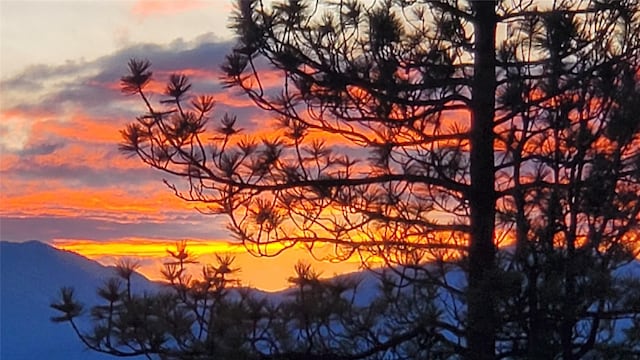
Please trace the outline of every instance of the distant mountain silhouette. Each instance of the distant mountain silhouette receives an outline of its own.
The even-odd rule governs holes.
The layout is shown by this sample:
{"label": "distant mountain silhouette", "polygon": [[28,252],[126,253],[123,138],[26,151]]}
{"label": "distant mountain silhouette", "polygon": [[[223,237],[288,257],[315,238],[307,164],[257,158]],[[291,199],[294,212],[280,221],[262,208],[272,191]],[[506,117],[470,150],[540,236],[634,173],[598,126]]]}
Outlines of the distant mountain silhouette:
{"label": "distant mountain silhouette", "polygon": [[[109,278],[115,275],[113,267],[107,267],[72,252],[59,250],[37,240],[23,243],[0,242],[0,360],[34,360],[38,359],[57,360],[93,360],[114,358],[88,351],[77,338],[68,324],[55,324],[50,321],[50,316],[59,315],[48,306],[55,298],[62,286],[73,286],[79,299],[88,307],[97,303],[96,288]],[[150,290],[158,286],[140,275],[133,278],[135,289]]]}
{"label": "distant mountain silhouette", "polygon": [[[105,360],[114,358],[86,350],[84,346],[77,338],[68,324],[55,324],[50,321],[50,317],[57,314],[49,306],[64,285],[74,287],[77,298],[84,303],[86,309],[99,302],[95,290],[107,279],[115,275],[113,267],[106,267],[75,253],[56,249],[42,242],[32,241],[23,243],[0,242],[0,360]],[[322,281],[354,280],[360,281],[354,300],[361,305],[367,304],[380,293],[380,279],[369,271],[342,275]],[[154,291],[161,288],[160,284],[152,282],[137,273],[133,279],[133,289],[139,291]],[[251,289],[255,296],[265,297],[276,303],[294,295],[295,290],[290,289],[272,293]],[[640,272],[640,262],[633,261],[615,271],[619,275],[636,277]],[[460,270],[448,272],[447,279],[449,283],[464,287],[465,277]],[[88,315],[84,314],[79,324],[86,328]],[[629,322],[620,322],[619,330],[629,326]]]}

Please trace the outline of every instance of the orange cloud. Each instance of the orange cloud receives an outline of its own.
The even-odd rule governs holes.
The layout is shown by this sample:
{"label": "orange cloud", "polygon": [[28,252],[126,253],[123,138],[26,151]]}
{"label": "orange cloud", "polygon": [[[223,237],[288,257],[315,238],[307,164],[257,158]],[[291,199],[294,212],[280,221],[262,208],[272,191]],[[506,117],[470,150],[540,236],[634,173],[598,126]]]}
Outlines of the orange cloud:
{"label": "orange cloud", "polygon": [[0,118],[7,119],[16,125],[0,127],[0,133],[5,139],[0,144],[12,140],[14,145],[7,147],[11,150],[22,150],[31,146],[41,145],[51,140],[52,136],[77,142],[113,144],[114,149],[121,140],[120,130],[124,127],[127,119],[109,118],[89,115],[78,110],[65,114],[50,113],[41,111],[24,111],[16,109],[0,112]]}
{"label": "orange cloud", "polygon": [[88,143],[102,143],[113,144],[114,148],[120,142],[121,138],[119,131],[122,127],[123,121],[95,119],[83,114],[74,114],[64,121],[60,121],[49,119],[44,119],[36,121],[31,128],[31,137],[30,142],[35,143],[40,143],[43,137],[47,137],[53,135],[66,139]]}
{"label": "orange cloud", "polygon": [[159,80],[164,79],[168,79],[170,75],[175,74],[179,74],[184,75],[188,77],[192,80],[196,79],[199,81],[209,80],[217,82],[222,74],[218,71],[202,69],[194,68],[182,68],[178,69],[173,69],[162,70],[154,72],[154,76]]}
{"label": "orange cloud", "polygon": [[[204,94],[198,88],[198,84],[218,84],[222,75],[219,71],[199,69],[195,68],[185,68],[181,69],[160,70],[154,72],[154,77],[145,87],[145,93],[152,98],[152,105],[157,106],[157,100],[164,99],[168,79],[171,74],[182,74],[188,76],[190,81],[194,84],[192,95],[200,95]],[[247,96],[235,90],[223,89],[208,95],[213,96],[217,104],[223,105],[234,108],[255,107],[255,103]],[[110,90],[120,92],[121,86],[119,80],[107,83],[93,85],[99,86]],[[133,108],[140,109],[141,113],[146,111],[142,102],[137,96],[131,96]],[[275,75],[272,74],[267,77],[271,85],[275,84]]]}
{"label": "orange cloud", "polygon": [[70,169],[90,169],[107,172],[110,170],[130,170],[143,168],[143,166],[137,159],[129,158],[124,155],[119,153],[115,154],[117,143],[114,141],[110,146],[100,147],[92,147],[91,144],[82,143],[78,144],[74,143],[68,143],[61,147],[50,153],[33,155],[29,157],[29,161],[32,165],[45,167],[49,166],[64,166]]}
{"label": "orange cloud", "polygon": [[136,186],[135,191],[127,191],[121,187],[95,189],[79,187],[74,187],[68,183],[49,181],[45,189],[41,184],[34,182],[22,185],[20,192],[7,193],[3,192],[1,199],[0,215],[24,217],[37,216],[79,217],[95,219],[107,219],[125,223],[137,221],[141,218],[158,222],[170,220],[172,213],[183,211],[189,214],[194,213],[193,206],[181,201],[164,188],[162,184],[149,184],[146,189],[142,186]]}
{"label": "orange cloud", "polygon": [[275,69],[271,68],[272,69],[262,69],[258,70],[257,77],[254,73],[247,76],[242,79],[242,86],[248,88],[258,91],[261,87],[263,89],[272,88],[276,88],[280,89],[284,83],[284,73],[280,70]]}
{"label": "orange cloud", "polygon": [[[16,166],[19,162],[20,160],[19,156],[14,154],[8,153],[2,153],[1,155],[0,166],[0,172],[5,172]],[[1,185],[3,183],[1,182],[0,182]]]}

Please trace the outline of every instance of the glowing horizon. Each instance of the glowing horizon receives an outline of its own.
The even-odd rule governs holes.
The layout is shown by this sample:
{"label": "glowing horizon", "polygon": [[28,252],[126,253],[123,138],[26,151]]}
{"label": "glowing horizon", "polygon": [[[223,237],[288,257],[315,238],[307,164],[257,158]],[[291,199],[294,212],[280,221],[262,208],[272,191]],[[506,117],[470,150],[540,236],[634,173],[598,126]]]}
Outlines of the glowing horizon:
{"label": "glowing horizon", "polygon": [[189,266],[190,273],[197,278],[201,267],[208,264],[215,264],[215,255],[229,255],[235,258],[233,265],[240,270],[237,276],[243,286],[250,286],[266,291],[279,291],[289,287],[288,278],[293,275],[294,265],[299,261],[310,264],[325,277],[362,270],[361,261],[356,258],[338,263],[326,261],[321,261],[312,257],[307,250],[301,247],[290,249],[275,257],[256,257],[247,252],[243,245],[217,240],[204,241],[200,240],[167,240],[138,238],[114,240],[107,242],[100,242],[89,240],[80,240],[58,239],[53,241],[52,246],[61,250],[71,251],[107,266],[115,265],[120,259],[130,259],[138,263],[139,267],[137,271],[149,279],[156,281],[165,280],[160,273],[164,263],[171,259],[167,250],[175,250],[177,243],[184,241],[187,246],[187,251],[197,263]]}

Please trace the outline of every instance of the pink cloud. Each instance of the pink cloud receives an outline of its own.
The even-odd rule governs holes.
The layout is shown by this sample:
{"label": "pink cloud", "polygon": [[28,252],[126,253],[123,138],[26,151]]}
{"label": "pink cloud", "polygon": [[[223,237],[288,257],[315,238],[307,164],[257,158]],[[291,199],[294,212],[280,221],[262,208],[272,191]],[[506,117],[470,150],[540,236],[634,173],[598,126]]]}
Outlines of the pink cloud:
{"label": "pink cloud", "polygon": [[138,16],[145,17],[157,15],[165,15],[193,10],[202,8],[208,5],[207,1],[197,0],[137,0],[131,9],[132,13]]}

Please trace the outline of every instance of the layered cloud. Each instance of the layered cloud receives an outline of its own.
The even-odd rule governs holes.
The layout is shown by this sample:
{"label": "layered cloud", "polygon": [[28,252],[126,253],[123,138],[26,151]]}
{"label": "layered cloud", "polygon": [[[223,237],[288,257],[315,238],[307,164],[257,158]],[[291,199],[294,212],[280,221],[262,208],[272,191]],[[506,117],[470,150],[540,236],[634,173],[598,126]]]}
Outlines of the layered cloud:
{"label": "layered cloud", "polygon": [[[144,112],[143,104],[135,98],[120,93],[119,78],[127,72],[127,63],[130,58],[146,58],[152,60],[159,87],[170,73],[181,72],[191,76],[199,92],[212,93],[218,100],[220,111],[235,111],[242,118],[252,119],[254,110],[248,101],[227,92],[219,84],[219,65],[230,48],[230,43],[216,42],[214,35],[206,34],[191,41],[177,40],[166,45],[138,44],[92,61],[68,62],[62,65],[36,65],[27,67],[20,73],[2,81],[0,139],[1,215],[3,240],[41,239],[47,241],[58,239],[82,239],[105,241],[116,238],[141,237],[178,241],[183,238],[220,240],[226,237],[223,221],[199,214],[192,206],[176,199],[162,182],[163,175],[138,161],[119,152],[120,130],[137,115]],[[161,94],[156,94],[153,101],[161,100]]]}
{"label": "layered cloud", "polygon": [[[207,216],[194,210],[194,206],[177,199],[161,180],[168,176],[150,168],[137,159],[128,157],[118,150],[121,129],[146,110],[139,98],[123,95],[120,90],[120,79],[127,71],[127,63],[131,58],[148,59],[153,63],[154,81],[150,86],[152,102],[163,100],[164,81],[173,73],[182,73],[190,77],[195,91],[213,95],[217,104],[214,121],[228,111],[238,116],[238,126],[258,136],[273,135],[274,120],[259,111],[248,98],[221,86],[219,66],[231,48],[231,42],[220,42],[213,34],[204,34],[190,41],[179,39],[165,45],[149,44],[136,44],[91,61],[70,61],[58,66],[44,64],[29,66],[16,75],[1,80],[0,115],[0,150],[2,157],[0,164],[0,239],[18,241],[35,239],[47,241],[63,248],[77,251],[107,264],[113,263],[118,256],[134,256],[144,263],[146,274],[156,279],[167,249],[177,241],[190,240],[204,263],[214,261],[213,253],[231,253],[238,257],[238,265],[244,269],[241,277],[245,283],[271,289],[283,288],[295,264],[300,258],[314,263],[328,275],[339,272],[356,270],[360,263],[356,261],[331,266],[313,260],[304,249],[294,249],[276,258],[257,261],[240,246],[229,244],[224,218]],[[277,73],[264,72],[261,79],[265,87],[278,87],[282,80]],[[273,280],[262,285],[261,275]]]}

